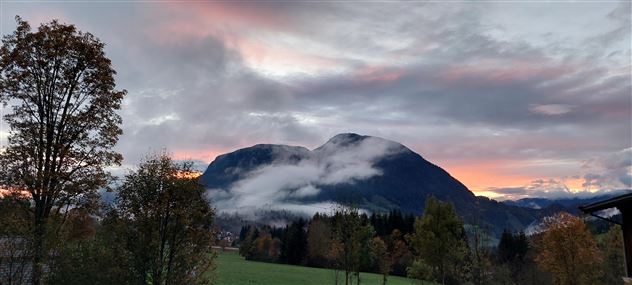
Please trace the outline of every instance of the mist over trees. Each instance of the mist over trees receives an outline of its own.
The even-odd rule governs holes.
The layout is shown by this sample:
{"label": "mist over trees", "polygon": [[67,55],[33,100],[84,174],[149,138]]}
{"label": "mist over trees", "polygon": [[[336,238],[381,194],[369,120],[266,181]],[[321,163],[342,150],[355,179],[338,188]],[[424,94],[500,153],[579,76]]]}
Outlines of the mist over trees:
{"label": "mist over trees", "polygon": [[[489,232],[479,228],[467,229],[455,212],[451,204],[429,197],[423,216],[417,217],[405,215],[395,210],[388,213],[366,215],[352,208],[341,207],[331,215],[315,214],[309,221],[297,220],[282,228],[250,225],[243,227],[238,241],[240,254],[249,260],[294,264],[334,269],[334,284],[362,284],[361,272],[372,272],[382,274],[382,284],[388,284],[388,277],[392,275],[410,277],[424,284],[525,284],[623,284],[621,278],[624,274],[621,234],[619,227],[606,228],[596,227],[602,230],[592,234],[581,219],[563,213],[547,219],[546,227],[542,232],[528,236],[523,232],[504,231],[499,240],[495,242]],[[286,258],[288,249],[299,253],[291,262]],[[580,254],[582,259],[567,265],[568,272],[562,265],[568,260],[576,260]],[[574,242],[567,241],[569,236],[578,237]],[[601,237],[598,243],[595,238],[595,234]],[[386,221],[400,221],[391,224]]]}

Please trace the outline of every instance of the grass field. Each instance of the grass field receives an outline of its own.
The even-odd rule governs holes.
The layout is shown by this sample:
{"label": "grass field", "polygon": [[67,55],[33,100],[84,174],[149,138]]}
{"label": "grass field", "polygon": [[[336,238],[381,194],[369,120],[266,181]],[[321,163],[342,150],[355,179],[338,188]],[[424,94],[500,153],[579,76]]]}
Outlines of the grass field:
{"label": "grass field", "polygon": [[[268,263],[249,261],[245,260],[235,252],[221,252],[218,254],[217,285],[247,285],[251,284],[280,285],[321,285],[334,284],[334,273],[332,270],[317,268]],[[381,284],[382,276],[377,274],[367,273],[361,273],[361,284],[374,285]],[[415,284],[412,280],[400,277],[389,277],[387,284],[394,285],[406,284],[407,285]]]}

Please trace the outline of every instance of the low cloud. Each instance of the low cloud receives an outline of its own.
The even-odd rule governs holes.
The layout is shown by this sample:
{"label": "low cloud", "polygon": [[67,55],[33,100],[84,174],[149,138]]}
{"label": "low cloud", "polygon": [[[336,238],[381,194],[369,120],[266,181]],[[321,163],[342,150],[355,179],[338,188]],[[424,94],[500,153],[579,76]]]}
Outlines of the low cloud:
{"label": "low cloud", "polygon": [[300,212],[310,215],[316,212],[328,212],[335,208],[335,203],[331,202],[305,203],[301,199],[317,196],[321,191],[320,187],[342,184],[351,184],[383,174],[374,164],[382,158],[399,152],[403,150],[402,146],[393,142],[377,138],[367,138],[357,143],[342,141],[338,141],[334,138],[322,147],[307,153],[305,157],[295,163],[281,157],[270,164],[258,168],[247,173],[244,179],[235,182],[227,189],[211,189],[206,192],[216,207],[223,212],[238,212],[251,218],[260,210],[285,210],[295,212]]}
{"label": "low cloud", "polygon": [[538,105],[532,106],[530,110],[536,113],[547,115],[562,115],[568,113],[572,111],[573,107],[572,105],[558,104],[547,104],[543,105]]}
{"label": "low cloud", "polygon": [[532,197],[551,198],[587,197],[610,193],[618,191],[632,188],[632,148],[627,148],[622,150],[591,158],[585,161],[579,171],[580,174],[569,178],[572,179],[581,179],[582,190],[571,190],[566,182],[566,178],[552,179],[538,179],[531,181],[528,185],[517,187],[491,187],[486,190],[503,196],[503,200],[513,200]]}
{"label": "low cloud", "polygon": [[599,157],[593,158],[587,161],[582,168],[585,174],[583,176],[584,182],[582,185],[586,190],[597,189],[628,188],[632,187],[632,148],[628,148]]}

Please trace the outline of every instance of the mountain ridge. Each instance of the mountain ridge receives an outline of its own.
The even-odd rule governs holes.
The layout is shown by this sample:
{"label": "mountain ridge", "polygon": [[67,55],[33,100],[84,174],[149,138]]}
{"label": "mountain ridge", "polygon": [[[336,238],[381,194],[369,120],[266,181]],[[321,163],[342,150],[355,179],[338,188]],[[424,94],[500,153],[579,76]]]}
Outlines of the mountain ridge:
{"label": "mountain ridge", "polygon": [[247,211],[251,209],[264,207],[281,210],[303,210],[335,204],[349,204],[371,212],[399,210],[405,213],[421,214],[427,197],[431,196],[453,204],[457,212],[467,223],[486,228],[499,235],[503,229],[519,231],[546,215],[548,211],[509,205],[484,197],[477,196],[463,184],[438,165],[434,164],[400,143],[377,137],[360,135],[352,133],[337,134],[320,146],[312,150],[299,146],[259,144],[218,156],[208,167],[201,177],[201,181],[220,210]]}

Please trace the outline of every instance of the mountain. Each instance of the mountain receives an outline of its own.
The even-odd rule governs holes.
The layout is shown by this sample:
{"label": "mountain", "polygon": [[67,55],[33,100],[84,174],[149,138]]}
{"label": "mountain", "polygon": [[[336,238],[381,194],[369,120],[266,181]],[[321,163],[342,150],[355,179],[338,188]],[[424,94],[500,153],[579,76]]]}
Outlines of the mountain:
{"label": "mountain", "polygon": [[608,192],[607,194],[595,195],[585,197],[581,197],[551,198],[553,199],[545,198],[525,198],[517,200],[508,200],[501,202],[507,205],[530,208],[537,209],[544,209],[554,207],[560,208],[567,212],[575,214],[579,214],[578,206],[585,205],[604,200],[628,193],[632,190],[615,190],[617,191]]}
{"label": "mountain", "polygon": [[457,212],[468,224],[479,225],[499,235],[503,229],[522,230],[550,212],[546,211],[501,203],[484,197],[477,197],[464,185],[444,170],[403,145],[386,139],[349,133],[336,135],[321,146],[313,150],[297,146],[260,144],[218,156],[208,167],[201,177],[215,206],[221,211],[244,214],[256,219],[258,210],[301,212],[308,214],[330,210],[338,203],[352,205],[367,211],[379,211],[400,210],[405,213],[422,214],[427,196],[432,196],[453,204]]}

